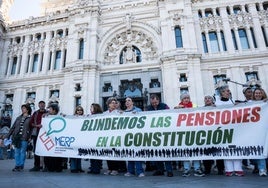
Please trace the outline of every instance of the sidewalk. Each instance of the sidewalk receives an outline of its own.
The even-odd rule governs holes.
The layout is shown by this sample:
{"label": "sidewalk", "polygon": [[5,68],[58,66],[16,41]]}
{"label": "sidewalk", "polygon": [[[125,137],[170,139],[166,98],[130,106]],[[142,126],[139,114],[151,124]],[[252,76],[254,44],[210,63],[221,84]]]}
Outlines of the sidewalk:
{"label": "sidewalk", "polygon": [[[152,176],[152,172],[146,172],[146,176],[142,178],[134,177],[124,177],[124,173],[117,176],[107,176],[102,174],[98,175],[93,175],[85,173],[75,174],[70,172],[70,170],[65,170],[61,173],[37,172],[29,172],[29,169],[33,167],[33,159],[27,159],[26,162],[24,172],[12,172],[12,168],[14,167],[14,160],[0,160],[0,187],[5,188],[29,187],[40,188],[81,188],[98,187],[103,188],[110,187],[115,187],[119,188],[124,187],[132,187],[130,188],[141,187],[168,188],[185,187],[189,188],[196,187],[200,188],[217,187],[238,187],[249,188],[266,187],[268,182],[268,177],[260,177],[256,174],[252,174],[248,169],[244,177],[227,177],[214,174],[203,177],[194,177],[193,175],[189,177],[182,177],[179,171],[174,171],[174,177],[160,176]],[[89,161],[82,160],[83,169],[86,171],[89,166]],[[106,162],[104,162],[104,169],[106,169]]]}

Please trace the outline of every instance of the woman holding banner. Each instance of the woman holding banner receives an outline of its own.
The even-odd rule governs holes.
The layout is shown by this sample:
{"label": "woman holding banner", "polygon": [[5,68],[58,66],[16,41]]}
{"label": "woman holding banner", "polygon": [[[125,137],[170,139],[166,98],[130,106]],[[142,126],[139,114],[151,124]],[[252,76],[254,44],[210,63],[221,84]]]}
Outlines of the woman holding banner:
{"label": "woman holding banner", "polygon": [[[260,101],[265,100],[265,101],[267,100],[267,96],[265,92],[262,88],[256,88],[253,93],[253,101]],[[267,177],[266,161],[268,159],[256,159],[257,164],[258,166],[259,172],[259,176],[265,177],[266,175]]]}
{"label": "woman holding banner", "polygon": [[[91,174],[100,174],[100,171],[102,167],[102,160],[96,159],[90,159],[90,170],[86,173]],[[103,112],[103,111],[100,105],[96,103],[92,103],[90,109],[91,115],[98,114],[104,113]]]}
{"label": "woman holding banner", "polygon": [[[103,174],[108,175],[114,175],[112,176],[118,175],[119,172],[117,172],[123,168],[127,169],[126,168],[126,163],[125,161],[121,161],[107,160],[107,162],[108,170]],[[121,112],[117,109],[117,102],[118,102],[116,98],[115,97],[111,97],[109,98],[108,98],[106,103],[108,107],[108,110],[103,113],[106,114],[117,114]]]}
{"label": "woman holding banner", "polygon": [[[136,175],[139,177],[143,177],[145,176],[143,167],[142,166],[142,161],[128,161],[127,172],[125,175],[126,176],[134,176],[135,174],[135,167],[136,169]],[[127,97],[125,101],[126,108],[125,112],[128,113],[134,113],[141,112],[142,110],[134,105],[132,98],[128,97]]]}
{"label": "woman holding banner", "polygon": [[[230,177],[231,176],[235,175],[238,176],[244,176],[244,173],[242,167],[242,159],[228,159],[224,160],[225,171],[225,175]],[[224,85],[220,87],[219,88],[220,97],[219,100],[216,100],[216,106],[230,105],[234,105],[234,101],[233,103],[231,96],[231,93],[229,89],[228,85]]]}
{"label": "woman holding banner", "polygon": [[[194,105],[193,104],[188,93],[182,93],[180,97],[181,102],[175,108],[175,109],[184,108],[193,108]],[[202,177],[205,176],[205,175],[201,169],[201,165],[199,160],[194,160],[193,162],[194,172],[194,176]],[[190,169],[191,169],[190,165],[190,161],[183,161],[184,170],[182,175],[183,177],[187,177],[190,176]]]}
{"label": "woman holding banner", "polygon": [[[71,173],[75,173],[84,172],[82,169],[81,162],[81,158],[70,158],[70,169]],[[83,116],[84,114],[84,110],[81,106],[77,106],[74,113],[75,116]]]}

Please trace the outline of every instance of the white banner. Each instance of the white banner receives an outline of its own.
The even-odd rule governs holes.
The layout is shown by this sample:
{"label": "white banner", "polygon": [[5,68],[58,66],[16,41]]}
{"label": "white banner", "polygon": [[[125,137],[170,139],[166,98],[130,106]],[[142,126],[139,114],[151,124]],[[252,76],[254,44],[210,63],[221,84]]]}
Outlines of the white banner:
{"label": "white banner", "polygon": [[267,158],[268,150],[268,103],[261,102],[242,105],[219,107],[209,107],[143,112],[134,114],[128,113],[105,115],[77,117],[75,116],[49,116],[42,119],[42,127],[39,133],[37,143],[36,154],[42,156],[54,156],[78,158],[87,158],[109,160],[159,161],[168,160],[188,160],[217,159],[254,159]]}

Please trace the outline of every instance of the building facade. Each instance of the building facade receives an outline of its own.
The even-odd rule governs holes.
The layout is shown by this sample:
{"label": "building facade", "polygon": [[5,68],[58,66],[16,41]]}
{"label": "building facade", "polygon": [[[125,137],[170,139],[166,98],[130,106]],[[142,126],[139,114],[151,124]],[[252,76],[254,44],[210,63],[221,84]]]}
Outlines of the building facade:
{"label": "building facade", "polygon": [[43,16],[14,22],[5,21],[1,24],[0,37],[0,94],[1,116],[11,115],[16,117],[20,112],[20,105],[26,102],[31,103],[35,108],[39,100],[50,101],[58,101],[62,112],[66,114],[72,114],[76,105],[81,104],[88,114],[91,103],[96,102],[106,108],[105,102],[108,97],[115,96],[122,101],[127,96],[132,96],[135,100],[137,105],[143,108],[148,104],[150,94],[156,94],[172,108],[178,104],[180,93],[189,92],[192,101],[199,106],[203,106],[203,97],[208,94],[212,95],[216,93],[215,88],[224,81],[228,82],[234,99],[244,99],[242,91],[244,84],[255,86],[260,84],[267,92],[268,86],[268,48],[268,1],[262,0],[228,0],[224,1],[214,0],[137,0],[133,1],[125,0],[71,0],[67,1],[49,0],[43,0]]}

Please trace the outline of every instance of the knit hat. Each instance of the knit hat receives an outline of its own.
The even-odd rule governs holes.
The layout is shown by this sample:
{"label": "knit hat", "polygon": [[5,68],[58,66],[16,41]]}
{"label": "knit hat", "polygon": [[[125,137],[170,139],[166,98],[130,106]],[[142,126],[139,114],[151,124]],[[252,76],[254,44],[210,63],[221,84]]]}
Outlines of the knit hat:
{"label": "knit hat", "polygon": [[188,93],[184,93],[180,95],[180,100],[182,100],[187,97],[191,98],[190,97],[190,95]]}

